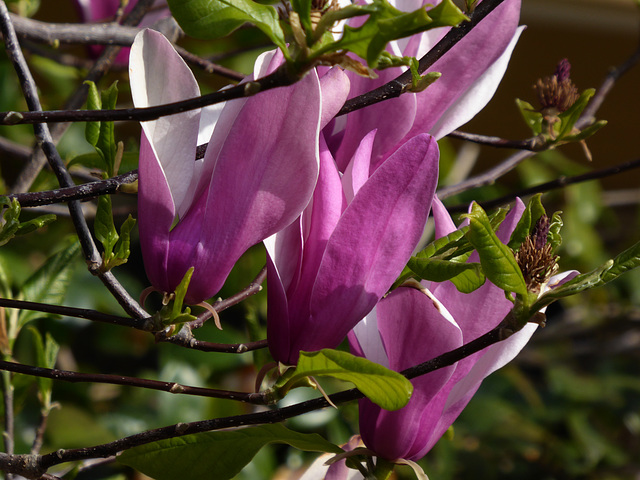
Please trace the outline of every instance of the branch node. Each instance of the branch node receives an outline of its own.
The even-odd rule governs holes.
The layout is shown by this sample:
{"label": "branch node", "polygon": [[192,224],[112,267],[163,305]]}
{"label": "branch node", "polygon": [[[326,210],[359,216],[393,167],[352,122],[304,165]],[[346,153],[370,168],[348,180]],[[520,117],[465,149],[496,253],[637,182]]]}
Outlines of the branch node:
{"label": "branch node", "polygon": [[24,116],[19,112],[14,111],[11,111],[7,112],[3,119],[3,123],[7,125],[12,125],[16,124],[20,122],[24,119]]}
{"label": "branch node", "polygon": [[170,389],[169,392],[175,394],[184,393],[186,389],[185,388],[183,385],[177,383],[173,383],[173,384]]}
{"label": "branch node", "polygon": [[175,433],[178,435],[183,435],[189,428],[189,424],[185,423],[179,423],[175,425]]}

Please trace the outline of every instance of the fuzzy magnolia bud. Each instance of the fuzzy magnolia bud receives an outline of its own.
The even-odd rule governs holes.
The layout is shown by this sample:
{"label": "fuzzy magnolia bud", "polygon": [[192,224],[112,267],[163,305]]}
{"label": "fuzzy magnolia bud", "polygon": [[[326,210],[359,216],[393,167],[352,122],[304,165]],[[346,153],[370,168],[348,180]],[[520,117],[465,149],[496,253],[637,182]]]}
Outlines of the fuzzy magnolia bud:
{"label": "fuzzy magnolia bud", "polygon": [[534,87],[536,91],[542,112],[547,115],[556,115],[569,109],[576,101],[579,97],[578,89],[573,83],[570,78],[570,70],[571,66],[567,59],[564,59],[559,62],[553,75],[543,79],[539,79]]}

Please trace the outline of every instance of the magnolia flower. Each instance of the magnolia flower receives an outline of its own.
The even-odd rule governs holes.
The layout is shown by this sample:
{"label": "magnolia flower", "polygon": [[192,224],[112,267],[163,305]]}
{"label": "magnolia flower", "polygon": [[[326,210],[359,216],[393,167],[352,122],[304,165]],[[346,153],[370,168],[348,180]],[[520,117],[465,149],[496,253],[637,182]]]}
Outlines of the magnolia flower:
{"label": "magnolia flower", "polygon": [[[173,292],[190,268],[195,268],[185,299],[188,304],[198,304],[218,292],[236,261],[248,248],[285,227],[298,217],[311,198],[318,174],[318,139],[321,117],[335,115],[335,102],[325,102],[325,112],[321,111],[321,90],[317,74],[311,72],[292,87],[269,90],[249,98],[234,100],[211,110],[186,112],[143,123],[140,154],[138,203],[140,240],[147,275],[155,288],[163,292]],[[132,48],[130,62],[131,89],[135,107],[142,107],[179,101],[199,95],[198,85],[192,73],[167,40],[157,32],[146,30],[137,35]],[[276,54],[260,57],[256,63],[255,78],[271,73],[282,61]],[[323,83],[332,88],[347,79],[339,72]],[[204,140],[210,140],[203,159],[196,160],[196,147]]]}
{"label": "magnolia flower", "polygon": [[[513,303],[506,298],[503,290],[488,282],[472,294],[460,294],[451,282],[432,283],[428,288],[399,287],[378,304],[373,312],[350,333],[349,338],[353,352],[397,371],[422,363],[469,342],[496,327],[513,307]],[[460,414],[480,385],[484,378],[513,359],[524,346],[539,325],[530,322],[525,327],[507,339],[461,360],[453,365],[413,379],[414,392],[406,407],[393,412],[383,410],[367,400],[360,400],[360,433],[366,446],[387,460],[403,459],[418,460],[426,454]],[[507,243],[524,209],[524,205],[519,199],[496,233],[502,242]],[[441,203],[435,199],[433,209],[438,236],[448,235],[456,228]],[[574,276],[576,271],[550,278],[549,286],[554,286]],[[475,252],[469,261],[478,261]]]}
{"label": "magnolia flower", "polygon": [[[123,0],[75,0],[77,9],[83,22],[88,23],[100,22],[112,20],[121,6]],[[165,0],[156,0],[153,6],[141,22],[139,26],[150,26],[160,19],[168,17],[171,15]],[[126,65],[129,57],[129,48],[122,48],[116,57],[114,62],[118,64]],[[137,0],[129,0],[125,9],[125,13],[130,12],[137,2]],[[96,46],[91,46],[90,48],[93,55],[97,56],[102,51],[102,47]]]}
{"label": "magnolia flower", "polygon": [[[395,151],[398,147],[417,134],[428,132],[438,140],[470,120],[489,102],[504,74],[513,49],[524,27],[518,27],[521,0],[505,0],[426,72],[440,72],[443,76],[421,93],[404,93],[398,97],[353,112],[338,118],[324,129],[327,142],[341,171],[345,169],[363,137],[373,129],[379,129],[372,153],[374,168]],[[389,48],[394,55],[421,58],[449,31],[451,27],[442,27],[390,43]],[[400,68],[390,68],[379,72],[379,77],[374,80],[349,73],[351,82],[350,99],[383,85],[401,74]],[[416,10],[424,5],[440,3],[432,0],[390,0],[395,7],[404,11]]]}
{"label": "magnolia flower", "polygon": [[418,135],[405,144],[370,176],[371,149],[376,135],[375,130],[364,138],[342,178],[333,159],[321,137],[320,150],[320,173],[312,201],[295,223],[265,242],[268,254],[268,335],[270,352],[275,359],[286,364],[296,364],[300,350],[310,351],[336,347],[346,335],[374,306],[390,287],[407,262],[421,235],[430,207],[430,200],[437,184],[438,150],[435,140],[427,134]]}

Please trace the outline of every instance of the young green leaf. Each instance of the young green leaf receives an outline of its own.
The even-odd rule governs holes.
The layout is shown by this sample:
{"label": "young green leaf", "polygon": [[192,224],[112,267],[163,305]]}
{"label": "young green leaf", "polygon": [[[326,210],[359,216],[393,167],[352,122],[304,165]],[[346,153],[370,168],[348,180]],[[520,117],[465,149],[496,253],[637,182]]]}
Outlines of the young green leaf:
{"label": "young green leaf", "polygon": [[409,268],[423,279],[436,282],[443,282],[451,279],[468,270],[473,270],[477,273],[481,272],[480,263],[469,263],[437,259],[432,259],[412,257],[407,264]]}
{"label": "young green leaf", "polygon": [[4,245],[14,237],[20,226],[19,216],[21,211],[20,203],[15,198],[11,200],[4,196],[0,198],[0,210],[4,210],[2,214],[2,220],[0,228],[0,246]]}
{"label": "young green leaf", "polygon": [[121,463],[132,467],[157,480],[198,480],[210,478],[225,480],[233,478],[247,465],[261,448],[272,443],[282,443],[304,451],[342,453],[342,449],[326,440],[318,434],[304,434],[293,431],[280,424],[272,424],[231,430],[200,433],[159,441],[126,450],[116,458]]}
{"label": "young green leaf", "polygon": [[513,251],[517,250],[528,235],[530,235],[538,220],[541,216],[545,214],[545,210],[541,202],[541,198],[542,194],[535,194],[530,200],[526,207],[524,212],[512,234],[510,239],[508,245]]}
{"label": "young green leaf", "polygon": [[411,396],[413,389],[412,383],[400,374],[362,357],[357,357],[346,352],[328,349],[315,352],[301,352],[298,364],[294,372],[282,389],[285,394],[290,386],[294,385],[305,377],[328,376],[352,383],[370,400],[386,410],[398,410],[407,404]]}
{"label": "young green leaf", "polygon": [[527,287],[521,271],[510,248],[499,240],[492,227],[489,219],[484,211],[475,201],[470,214],[464,216],[470,220],[470,228],[466,236],[479,254],[483,272],[490,281],[507,292],[514,292],[521,295],[527,295]]}
{"label": "young green leaf", "polygon": [[201,39],[216,39],[227,35],[246,23],[252,24],[259,28],[272,42],[282,50],[285,57],[289,57],[284,34],[279,22],[278,14],[275,8],[269,5],[263,5],[250,0],[168,0],[169,7],[174,17],[180,26],[188,35]]}
{"label": "young green leaf", "polygon": [[345,26],[343,36],[339,41],[323,46],[321,50],[313,53],[319,54],[342,49],[350,51],[365,59],[370,68],[376,68],[380,57],[388,42],[416,34],[434,28],[445,26],[455,26],[469,18],[450,0],[445,0],[432,9],[428,10],[421,8],[411,12],[403,12],[395,8],[385,0],[376,0],[369,6],[375,8],[362,26],[356,28]]}
{"label": "young green leaf", "polygon": [[[87,102],[87,110],[102,110],[102,104],[101,97],[94,82],[90,81],[86,81],[85,83],[88,87]],[[91,122],[87,122],[85,128],[85,137],[88,143],[95,147],[97,146],[100,133],[100,121],[93,121]]]}
{"label": "young green leaf", "polygon": [[[35,327],[30,327],[29,330],[32,334],[37,360],[37,366],[45,368],[54,368],[59,349],[59,345],[47,331],[45,344],[40,333]],[[38,386],[42,405],[44,411],[49,411],[51,408],[51,396],[53,385],[53,379],[42,377],[37,377]]]}
{"label": "young green leaf", "polygon": [[119,237],[115,228],[112,212],[112,205],[110,195],[103,195],[98,198],[98,203],[94,225],[94,229],[96,237],[102,244],[104,249],[103,256],[103,262],[106,263],[113,257],[113,249]]}
{"label": "young green leaf", "polygon": [[539,112],[529,103],[520,99],[516,99],[516,103],[522,117],[527,125],[531,130],[534,135],[541,135],[542,129],[543,115]]}
{"label": "young green leaf", "polygon": [[560,129],[557,136],[558,139],[562,139],[573,131],[574,126],[589,102],[595,93],[595,89],[585,89],[576,102],[567,110],[559,115],[560,121]]}
{"label": "young green leaf", "polygon": [[484,285],[486,278],[479,267],[478,269],[468,270],[463,271],[458,275],[450,279],[458,291],[462,293],[471,293]]}

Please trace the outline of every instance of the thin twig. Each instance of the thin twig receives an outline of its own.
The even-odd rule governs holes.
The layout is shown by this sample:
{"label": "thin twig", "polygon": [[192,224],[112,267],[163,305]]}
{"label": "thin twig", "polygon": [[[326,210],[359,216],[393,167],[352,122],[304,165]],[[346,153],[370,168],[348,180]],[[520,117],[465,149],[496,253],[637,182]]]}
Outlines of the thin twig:
{"label": "thin twig", "polygon": [[[517,197],[522,197],[538,193],[542,193],[561,188],[569,185],[603,178],[621,173],[630,170],[640,168],[640,158],[611,167],[605,168],[579,175],[568,177],[562,176],[554,180],[529,188],[520,190],[514,193],[497,198],[489,201],[479,202],[483,208],[488,209],[503,205],[512,201]],[[468,211],[468,205],[463,204],[447,207],[447,210],[452,213],[462,213]]]}
{"label": "thin twig", "polygon": [[173,382],[165,382],[118,375],[100,374],[91,374],[32,366],[8,361],[0,361],[0,370],[32,376],[73,383],[96,383],[127,386],[162,391],[177,394],[233,400],[264,406],[266,397],[264,393],[253,393],[237,392],[184,385]]}
{"label": "thin twig", "polygon": [[[130,315],[137,318],[145,318],[149,316],[128,293],[110,272],[103,273],[100,269],[101,257],[94,242],[78,201],[74,200],[68,203],[69,211],[87,262],[90,271],[99,277],[126,312]],[[7,53],[17,73],[29,110],[36,111],[42,110],[40,104],[35,83],[22,53],[5,3],[0,1],[0,26],[5,42]],[[57,151],[47,125],[41,123],[34,125],[34,131],[37,139],[61,187],[69,187],[74,185],[73,181]]]}
{"label": "thin twig", "polygon": [[[288,72],[286,65],[272,74],[249,84],[245,84],[222,91],[183,101],[146,108],[103,111],[51,111],[38,113],[32,112],[8,112],[0,113],[0,124],[17,124],[43,122],[51,123],[73,121],[107,121],[130,120],[145,121],[154,120],[160,117],[198,108],[236,98],[240,98],[257,92],[243,92],[243,86],[252,85],[262,91],[277,87],[290,85],[297,79]],[[485,0],[476,8],[469,21],[451,29],[439,43],[420,59],[418,71],[423,73],[463,38],[483,19],[505,0]],[[388,83],[372,91],[347,101],[338,114],[343,115],[352,111],[401,95],[412,81],[411,73],[407,71]]]}
{"label": "thin twig", "polygon": [[[241,291],[225,299],[216,302],[211,306],[219,313],[232,306],[239,304],[247,298],[256,294],[262,290],[262,284],[265,280],[267,274],[266,265],[265,265],[251,283]],[[193,330],[201,327],[206,320],[210,319],[212,315],[209,311],[205,311],[197,317],[197,320],[188,323],[189,328]]]}
{"label": "thin twig", "polygon": [[84,200],[96,197],[102,195],[117,193],[122,185],[133,183],[138,179],[137,170],[120,175],[104,180],[86,183],[85,184],[46,191],[11,194],[6,196],[11,199],[15,198],[20,203],[21,207],[32,207],[59,203],[77,200]]}
{"label": "thin twig", "polygon": [[504,148],[522,150],[526,150],[534,152],[541,151],[550,148],[538,136],[523,140],[510,140],[499,137],[476,134],[456,130],[446,135],[449,137],[468,141],[474,143],[500,148]]}
{"label": "thin twig", "polygon": [[297,81],[299,75],[291,75],[286,63],[271,74],[254,81],[235,86],[224,90],[177,102],[142,108],[136,108],[105,110],[65,110],[18,112],[0,112],[0,124],[9,125],[22,124],[99,121],[145,121],[156,120],[160,117],[204,107],[210,105],[224,102],[229,100],[251,96],[257,93],[279,87],[289,86]]}
{"label": "thin twig", "polygon": [[93,310],[66,306],[46,304],[42,303],[20,300],[0,298],[0,307],[36,311],[58,315],[84,319],[134,328],[147,331],[153,331],[153,322],[150,317],[141,319],[111,315]]}
{"label": "thin twig", "polygon": [[[69,23],[53,23],[43,22],[11,14],[12,21],[19,37],[38,42],[43,42],[53,46],[59,43],[68,44],[103,45],[126,47],[131,47],[136,35],[144,29],[142,28],[114,23],[75,24]],[[242,80],[245,75],[197,56],[182,48],[176,47],[178,52],[187,62],[212,74],[216,74],[235,81]],[[168,30],[179,28],[171,17],[170,21],[174,24],[158,29],[170,38]]]}

